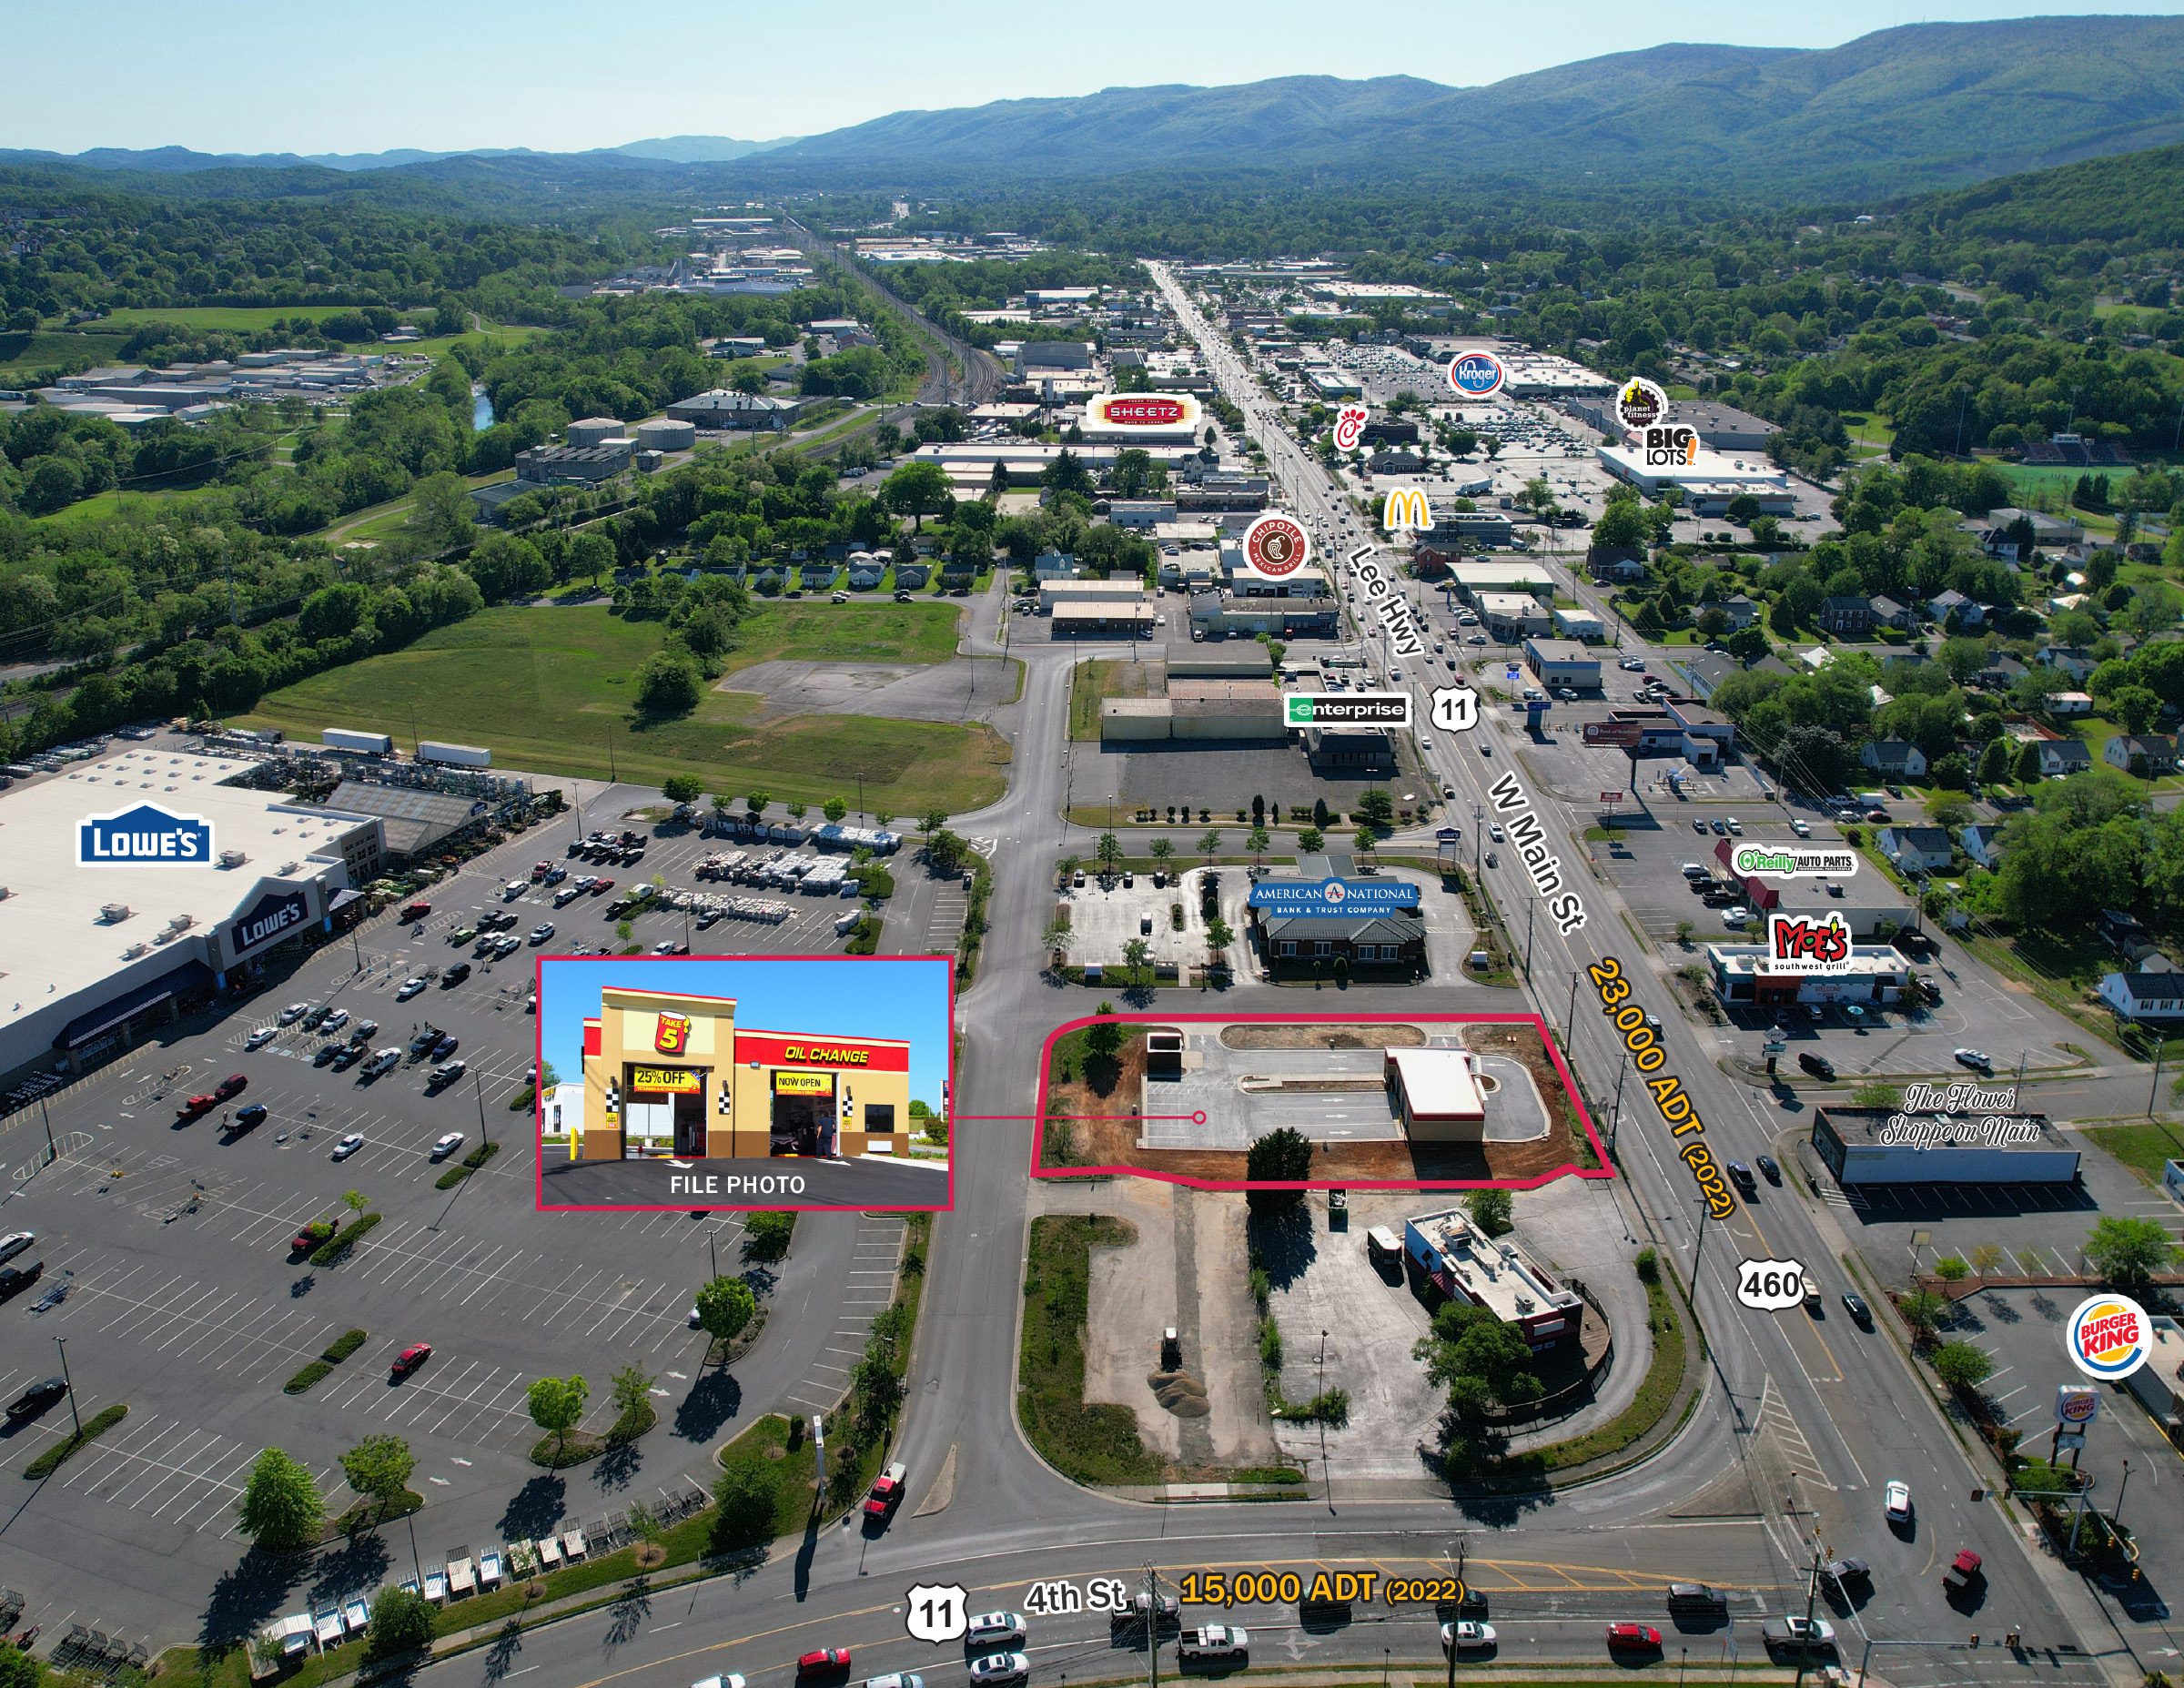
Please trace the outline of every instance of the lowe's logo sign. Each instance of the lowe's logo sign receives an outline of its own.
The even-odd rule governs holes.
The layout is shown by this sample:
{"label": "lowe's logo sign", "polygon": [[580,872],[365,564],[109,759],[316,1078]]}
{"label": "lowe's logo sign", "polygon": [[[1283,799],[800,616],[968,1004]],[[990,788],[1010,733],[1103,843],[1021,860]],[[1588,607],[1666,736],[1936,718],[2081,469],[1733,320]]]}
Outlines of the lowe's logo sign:
{"label": "lowe's logo sign", "polygon": [[87,817],[79,824],[77,865],[86,866],[118,864],[207,865],[213,860],[212,828],[201,816],[175,814],[151,804],[142,804],[115,814]]}
{"label": "lowe's logo sign", "polygon": [[1392,881],[1330,879],[1319,883],[1263,881],[1251,887],[1249,905],[1274,915],[1309,916],[1370,916],[1416,911],[1420,905],[1420,889],[1414,884]]}
{"label": "lowe's logo sign", "polygon": [[308,901],[301,892],[269,892],[230,927],[228,937],[229,949],[238,959],[244,953],[276,939],[308,920]]}

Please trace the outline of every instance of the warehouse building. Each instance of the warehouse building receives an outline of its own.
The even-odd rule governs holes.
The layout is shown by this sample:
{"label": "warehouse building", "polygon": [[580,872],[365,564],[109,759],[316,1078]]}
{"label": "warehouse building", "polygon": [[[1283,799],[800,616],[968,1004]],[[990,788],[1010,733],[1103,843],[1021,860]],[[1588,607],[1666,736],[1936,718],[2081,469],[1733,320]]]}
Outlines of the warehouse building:
{"label": "warehouse building", "polygon": [[2037,1113],[1962,1111],[1923,1113],[1878,1108],[1822,1107],[1815,1112],[1809,1140],[1845,1190],[1863,1186],[2017,1184],[2073,1185],[2079,1178],[2079,1152],[2064,1142],[2046,1115]]}
{"label": "warehouse building", "polygon": [[1545,635],[1551,624],[1548,612],[1536,598],[1522,592],[1484,591],[1475,596],[1474,605],[1487,632],[1502,643],[1515,643],[1530,637]]}
{"label": "warehouse building", "polygon": [[1137,639],[1149,636],[1156,629],[1158,611],[1141,598],[1060,602],[1050,611],[1050,637],[1055,639],[1114,635]]}
{"label": "warehouse building", "polygon": [[1639,447],[1604,443],[1595,449],[1598,460],[1611,474],[1631,484],[1650,498],[1670,485],[1682,489],[1688,505],[1699,513],[1703,502],[1708,514],[1742,492],[1754,494],[1770,514],[1795,508],[1786,474],[1764,456],[1732,456],[1701,447],[1687,461],[1660,465],[1648,464],[1646,452]]}
{"label": "warehouse building", "polygon": [[1064,604],[1081,602],[1120,607],[1146,602],[1144,587],[1135,576],[1106,580],[1065,578],[1043,579],[1039,586],[1039,606],[1042,612],[1052,612]]}
{"label": "warehouse building", "polygon": [[762,1157],[778,1156],[843,1157],[904,1154],[909,1146],[909,1043],[899,1040],[744,1029],[736,1024],[737,999],[604,986],[599,1016],[583,1020],[581,1122],[571,1151],[573,1159]]}
{"label": "warehouse building", "polygon": [[1543,684],[1598,689],[1601,683],[1600,658],[1592,647],[1574,640],[1527,637],[1524,646],[1526,664]]}
{"label": "warehouse building", "polygon": [[1211,591],[1192,594],[1189,612],[1191,631],[1207,638],[1238,637],[1255,638],[1261,633],[1285,640],[1305,635],[1331,636],[1338,631],[1338,613],[1330,599],[1245,598]]}
{"label": "warehouse building", "polygon": [[1442,573],[1464,601],[1475,603],[1484,593],[1527,594],[1542,602],[1552,601],[1554,588],[1552,576],[1542,564],[1517,559],[1465,558],[1447,563]]}
{"label": "warehouse building", "polygon": [[1429,1283],[1449,1299],[1461,1299],[1491,1312],[1503,1323],[1518,1327],[1534,1353],[1580,1343],[1585,1305],[1579,1294],[1561,1285],[1508,1239],[1487,1239],[1462,1209],[1454,1208],[1404,1221],[1403,1243],[1406,1264],[1415,1279]]}
{"label": "warehouse building", "polygon": [[136,1042],[178,1013],[250,988],[267,963],[312,935],[331,932],[334,915],[379,868],[386,849],[379,818],[227,783],[255,763],[160,750],[132,749],[106,756],[0,797],[0,834],[7,842],[0,917],[0,1077],[34,1066],[77,1070]]}

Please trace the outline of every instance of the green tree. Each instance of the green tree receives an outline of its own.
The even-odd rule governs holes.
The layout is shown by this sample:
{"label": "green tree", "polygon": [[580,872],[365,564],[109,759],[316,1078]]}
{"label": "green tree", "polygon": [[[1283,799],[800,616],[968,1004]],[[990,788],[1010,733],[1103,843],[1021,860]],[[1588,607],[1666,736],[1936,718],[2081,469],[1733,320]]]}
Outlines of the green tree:
{"label": "green tree", "polygon": [[1940,1345],[1931,1357],[1936,1375],[1951,1389],[1968,1391],[1976,1389],[1994,1373],[1993,1359],[1974,1343],[1963,1340],[1953,1340]]}
{"label": "green tree", "polygon": [[1124,1031],[1111,1017],[1114,1012],[1112,1003],[1103,1000],[1097,1006],[1095,1022],[1087,1028],[1086,1039],[1087,1051],[1094,1059],[1111,1060],[1120,1049]]}
{"label": "green tree", "polygon": [[1473,1221],[1483,1234],[1491,1238],[1500,1237],[1513,1228],[1512,1197],[1506,1189],[1486,1188],[1473,1191],[1466,1198],[1466,1207]]}
{"label": "green tree", "polygon": [[1317,827],[1308,827],[1299,833],[1298,842],[1299,849],[1306,854],[1318,854],[1325,847],[1325,834]]}
{"label": "green tree", "polygon": [[1061,956],[1065,962],[1072,943],[1073,930],[1069,922],[1057,916],[1049,922],[1042,931],[1040,942],[1042,952]]}
{"label": "green tree", "polygon": [[921,459],[895,470],[882,486],[879,497],[884,506],[897,514],[912,514],[915,531],[921,532],[925,514],[946,512],[956,503],[947,475],[937,462]]}
{"label": "green tree", "polygon": [[771,804],[774,795],[769,791],[759,789],[752,792],[745,799],[748,814],[762,815]]}
{"label": "green tree", "polygon": [[324,1522],[323,1501],[309,1470],[278,1448],[265,1448],[254,1465],[238,1504],[239,1527],[258,1548],[282,1552],[314,1543]]}
{"label": "green tree", "polygon": [[353,1491],[376,1500],[382,1511],[403,1497],[416,1461],[406,1440],[396,1435],[382,1433],[367,1436],[339,1458],[346,1481]]}
{"label": "green tree", "polygon": [[531,1420],[541,1430],[556,1437],[556,1454],[565,1446],[567,1433],[581,1420],[588,1400],[589,1384],[580,1373],[564,1378],[544,1377],[533,1381],[527,1393],[527,1407]]}
{"label": "green tree", "polygon": [[1504,1323],[1491,1311],[1458,1299],[1443,1305],[1434,1317],[1431,1333],[1414,1345],[1414,1356],[1427,1362],[1429,1380],[1450,1389],[1450,1401],[1460,1416],[1475,1422],[1491,1403],[1512,1404],[1537,1399],[1542,1391],[1528,1343],[1517,1325]]}
{"label": "green tree", "polygon": [[822,814],[828,823],[839,824],[844,818],[848,811],[846,802],[838,795],[828,798],[822,806]]}
{"label": "green tree", "polygon": [[756,1311],[755,1297],[749,1285],[739,1278],[715,1277],[701,1287],[694,1300],[700,1325],[716,1343],[728,1343],[746,1327]]}
{"label": "green tree", "polygon": [[1101,834],[1096,847],[1096,857],[1105,874],[1111,874],[1118,871],[1124,856],[1124,851],[1116,834],[1110,831]]}
{"label": "green tree", "polygon": [[715,1547],[726,1550],[750,1547],[773,1539],[774,1517],[779,1504],[779,1481],[770,1462],[760,1457],[743,1457],[725,1464],[713,1491],[716,1510],[713,1531]]}
{"label": "green tree", "polygon": [[1946,1283],[1954,1283],[1963,1280],[1969,1273],[1969,1264],[1961,1258],[1952,1256],[1936,1258],[1934,1268],[1935,1275]]}
{"label": "green tree", "polygon": [[698,775],[687,773],[670,774],[662,783],[662,792],[667,801],[678,804],[695,804],[703,793],[703,782]]}
{"label": "green tree", "polygon": [[1222,838],[1219,830],[1210,828],[1200,835],[1196,844],[1196,851],[1203,856],[1208,865],[1221,846]]}
{"label": "green tree", "polygon": [[1386,827],[1391,824],[1394,816],[1394,804],[1390,793],[1384,788],[1373,787],[1368,789],[1360,799],[1358,812],[1365,822],[1378,827]]}
{"label": "green tree", "polygon": [[793,800],[784,806],[793,823],[800,824],[809,812],[808,805],[799,800]]}
{"label": "green tree", "polygon": [[1222,917],[1216,915],[1207,923],[1206,937],[1209,951],[1217,956],[1236,940],[1234,931]]}
{"label": "green tree", "polygon": [[1921,1289],[1908,1292],[1898,1299],[1897,1306],[1908,1327],[1920,1338],[1930,1338],[1949,1311],[1950,1305],[1946,1299],[1933,1291]]}
{"label": "green tree", "polygon": [[345,1192],[341,1199],[353,1214],[361,1216],[369,1205],[369,1199],[360,1190],[351,1189]]}
{"label": "green tree", "polygon": [[367,1655],[376,1661],[429,1647],[434,1634],[434,1608],[424,1595],[414,1589],[389,1585],[381,1588],[372,1600],[367,1636]]}
{"label": "green tree", "polygon": [[1269,1214],[1296,1209],[1303,1201],[1303,1191],[1297,1189],[1274,1189],[1258,1187],[1270,1183],[1299,1183],[1310,1178],[1314,1153],[1309,1140],[1291,1127],[1283,1127],[1254,1139],[1247,1153],[1247,1178],[1252,1187],[1247,1190],[1247,1204],[1254,1213]]}
{"label": "green tree", "polygon": [[1141,973],[1150,961],[1150,945],[1143,936],[1132,936],[1123,945],[1123,959],[1126,968],[1133,974]]}
{"label": "green tree", "polygon": [[1376,850],[1380,841],[1378,833],[1370,824],[1359,825],[1353,836],[1353,846],[1355,853],[1368,856]]}
{"label": "green tree", "polygon": [[694,664],[686,658],[664,649],[649,657],[639,672],[636,699],[639,709],[648,716],[662,717],[686,714],[695,708],[702,695],[701,681]]}
{"label": "green tree", "polygon": [[2155,1273],[2184,1258],[2184,1247],[2174,1243],[2160,1222],[2153,1218],[2103,1218],[2095,1222],[2084,1248],[2088,1262],[2109,1282],[2127,1291],[2147,1289]]}
{"label": "green tree", "polygon": [[796,1219],[793,1212],[761,1211],[752,1213],[747,1219],[742,1252],[747,1259],[765,1263],[776,1262],[785,1257],[793,1238]]}
{"label": "green tree", "polygon": [[921,816],[917,824],[917,830],[929,843],[932,837],[945,826],[947,817],[945,811],[935,807],[927,810]]}
{"label": "green tree", "polygon": [[1168,839],[1162,837],[1154,839],[1148,846],[1148,854],[1159,867],[1166,869],[1174,854],[1174,845]]}

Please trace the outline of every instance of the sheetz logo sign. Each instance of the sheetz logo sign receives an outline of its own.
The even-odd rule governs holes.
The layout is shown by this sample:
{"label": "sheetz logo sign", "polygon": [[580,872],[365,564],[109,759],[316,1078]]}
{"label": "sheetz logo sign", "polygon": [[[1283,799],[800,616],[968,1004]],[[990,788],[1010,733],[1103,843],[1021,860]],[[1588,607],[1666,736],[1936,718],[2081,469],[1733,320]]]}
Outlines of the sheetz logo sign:
{"label": "sheetz logo sign", "polygon": [[307,898],[301,892],[273,893],[262,898],[229,929],[229,948],[238,955],[302,924],[309,917]]}
{"label": "sheetz logo sign", "polygon": [[1242,552],[1245,564],[1253,572],[1266,578],[1282,579],[1293,574],[1311,559],[1311,541],[1300,523],[1286,514],[1268,513],[1253,521],[1243,537]]}
{"label": "sheetz logo sign", "polygon": [[1488,398],[1500,391],[1506,382],[1506,368],[1499,358],[1484,350],[1471,350],[1458,354],[1449,366],[1448,378],[1451,389],[1463,397],[1476,399]]}
{"label": "sheetz logo sign", "polygon": [[1847,971],[1852,958],[1851,935],[1840,915],[1831,913],[1819,920],[1805,916],[1771,915],[1769,921],[1769,971],[1777,974],[1818,974]]}
{"label": "sheetz logo sign", "polygon": [[662,1013],[657,1016],[654,1046],[657,1052],[668,1055],[682,1055],[687,1052],[691,1024],[688,1017],[680,1014]]}
{"label": "sheetz logo sign", "polygon": [[1111,393],[1098,396],[1089,405],[1091,419],[1097,423],[1114,428],[1159,430],[1195,425],[1198,412],[1196,400],[1185,396]]}
{"label": "sheetz logo sign", "polygon": [[122,864],[178,865],[206,865],[212,861],[212,828],[199,816],[177,814],[151,804],[140,804],[124,811],[85,818],[79,824],[77,864],[86,866]]}
{"label": "sheetz logo sign", "polygon": [[2118,1295],[2104,1294],[2088,1299],[2074,1311],[2068,1325],[2066,1342],[2071,1359],[2080,1370],[2096,1379],[2114,1380],[2128,1377],[2146,1362],[2151,1350],[2147,1315],[2137,1301]]}

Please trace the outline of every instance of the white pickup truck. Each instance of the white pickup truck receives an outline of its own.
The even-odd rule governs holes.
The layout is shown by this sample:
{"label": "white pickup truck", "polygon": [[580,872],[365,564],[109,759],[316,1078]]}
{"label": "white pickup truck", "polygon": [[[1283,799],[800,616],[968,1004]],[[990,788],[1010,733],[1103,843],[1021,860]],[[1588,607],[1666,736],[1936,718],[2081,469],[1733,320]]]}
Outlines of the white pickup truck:
{"label": "white pickup truck", "polygon": [[393,1069],[401,1063],[403,1053],[400,1047],[391,1046],[376,1050],[361,1073],[366,1078],[375,1078]]}
{"label": "white pickup truck", "polygon": [[1178,1638],[1178,1655],[1180,1663],[1242,1663],[1249,1660],[1249,1634],[1245,1629],[1227,1626],[1207,1626],[1183,1631]]}

